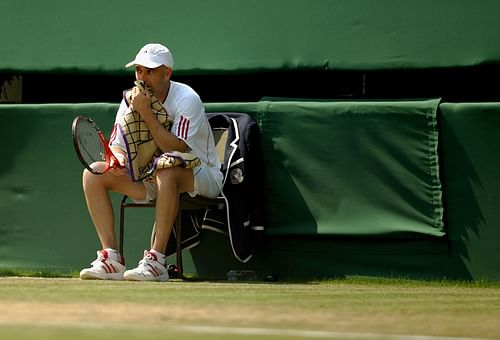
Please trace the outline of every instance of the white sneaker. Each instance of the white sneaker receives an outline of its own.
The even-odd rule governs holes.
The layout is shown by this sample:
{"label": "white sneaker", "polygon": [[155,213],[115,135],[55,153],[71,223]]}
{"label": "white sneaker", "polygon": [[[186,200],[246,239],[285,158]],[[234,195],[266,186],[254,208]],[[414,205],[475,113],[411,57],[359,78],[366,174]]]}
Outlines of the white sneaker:
{"label": "white sneaker", "polygon": [[167,281],[169,278],[167,267],[159,262],[157,256],[153,253],[148,251],[144,251],[144,257],[139,263],[138,267],[130,270],[125,271],[124,276],[124,280],[139,281]]}
{"label": "white sneaker", "polygon": [[97,259],[91,263],[92,267],[81,270],[80,275],[80,279],[91,279],[114,280],[122,280],[126,268],[123,264],[110,258],[108,250],[101,250],[97,252]]}

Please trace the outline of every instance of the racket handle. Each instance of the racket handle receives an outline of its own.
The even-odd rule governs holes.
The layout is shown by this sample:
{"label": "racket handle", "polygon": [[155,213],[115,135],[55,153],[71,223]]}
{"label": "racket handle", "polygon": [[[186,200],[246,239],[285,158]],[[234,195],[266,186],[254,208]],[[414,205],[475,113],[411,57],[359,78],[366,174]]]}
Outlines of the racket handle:
{"label": "racket handle", "polygon": [[115,157],[111,157],[110,162],[110,168],[120,169],[125,168],[125,166],[121,164],[120,164],[119,160]]}

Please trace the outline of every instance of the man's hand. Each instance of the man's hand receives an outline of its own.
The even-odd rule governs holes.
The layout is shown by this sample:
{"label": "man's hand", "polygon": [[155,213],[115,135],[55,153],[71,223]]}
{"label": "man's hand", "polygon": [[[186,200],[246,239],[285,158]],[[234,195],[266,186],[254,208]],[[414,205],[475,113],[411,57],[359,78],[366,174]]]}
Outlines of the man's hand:
{"label": "man's hand", "polygon": [[117,160],[118,160],[118,164],[111,164],[111,167],[109,171],[112,174],[116,176],[122,176],[127,174],[127,170],[125,166],[127,162],[127,158],[123,151],[117,148],[112,148],[113,153]]}
{"label": "man's hand", "polygon": [[145,121],[148,117],[153,115],[153,113],[151,109],[151,97],[147,94],[143,94],[136,86],[132,91],[131,100],[130,105],[131,103],[132,108],[140,114],[143,118]]}
{"label": "man's hand", "polygon": [[128,171],[127,170],[126,168],[118,168],[114,167],[116,168],[111,168],[107,171],[110,173],[115,176],[122,176],[126,175]]}

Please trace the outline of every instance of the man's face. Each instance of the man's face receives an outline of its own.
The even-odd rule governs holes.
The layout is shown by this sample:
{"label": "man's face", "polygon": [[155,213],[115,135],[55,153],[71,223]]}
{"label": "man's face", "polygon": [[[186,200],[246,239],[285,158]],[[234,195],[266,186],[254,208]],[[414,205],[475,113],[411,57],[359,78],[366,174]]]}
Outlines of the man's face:
{"label": "man's face", "polygon": [[155,68],[147,68],[140,65],[136,65],[135,70],[135,75],[137,80],[142,80],[146,86],[150,87],[156,96],[160,96],[163,94],[167,87],[171,72],[169,68],[163,65],[159,67]]}

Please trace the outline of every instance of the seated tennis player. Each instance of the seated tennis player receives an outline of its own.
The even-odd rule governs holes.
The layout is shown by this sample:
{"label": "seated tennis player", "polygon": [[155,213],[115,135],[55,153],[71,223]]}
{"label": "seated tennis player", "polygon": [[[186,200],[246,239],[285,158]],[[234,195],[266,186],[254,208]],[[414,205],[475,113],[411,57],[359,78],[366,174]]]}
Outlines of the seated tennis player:
{"label": "seated tennis player", "polygon": [[[216,154],[213,136],[201,100],[195,91],[187,85],[171,80],[174,65],[172,54],[168,48],[160,44],[146,44],[126,67],[135,67],[135,76],[142,86],[136,86],[125,94],[117,113],[115,123],[116,132],[110,139],[110,147],[124,168],[116,168],[101,175],[95,175],[86,170],[83,174],[83,187],[89,213],[95,226],[102,248],[97,251],[97,258],[89,267],[80,272],[81,279],[99,279],[152,281],[167,281],[168,277],[165,249],[175,222],[180,193],[188,193],[193,196],[199,194],[210,197],[217,197],[222,187],[222,176],[219,159]],[[145,252],[137,267],[126,270],[124,258],[117,250],[114,225],[114,213],[109,192],[125,194],[137,202],[155,201],[156,233],[152,248]],[[190,159],[178,163],[170,162],[172,153],[181,158],[186,157]],[[193,167],[185,166],[189,160]]]}

